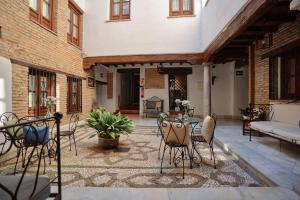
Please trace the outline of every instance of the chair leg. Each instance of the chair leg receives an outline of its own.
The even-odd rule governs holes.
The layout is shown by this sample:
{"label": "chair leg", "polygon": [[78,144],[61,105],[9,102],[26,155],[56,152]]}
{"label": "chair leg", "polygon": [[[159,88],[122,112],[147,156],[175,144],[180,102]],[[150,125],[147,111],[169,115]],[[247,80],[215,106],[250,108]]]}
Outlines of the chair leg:
{"label": "chair leg", "polygon": [[190,169],[192,169],[193,168],[192,163],[192,159],[193,159],[191,155],[191,153],[188,146],[186,148],[188,153],[188,157],[190,161]]}
{"label": "chair leg", "polygon": [[69,151],[71,151],[71,136],[69,136]]}
{"label": "chair leg", "polygon": [[162,137],[161,139],[158,152],[158,160],[160,160],[160,155],[161,147],[163,139]]}
{"label": "chair leg", "polygon": [[21,150],[19,147],[17,150],[17,158],[14,169],[14,176],[16,174],[16,170],[19,158],[21,151]]}
{"label": "chair leg", "polygon": [[42,151],[42,155],[40,156],[43,156],[44,166],[44,174],[47,174],[45,173],[46,163],[45,152],[44,148]]}
{"label": "chair leg", "polygon": [[184,169],[185,165],[184,164],[184,149],[181,150],[181,155],[183,166],[183,180],[184,178]]}
{"label": "chair leg", "polygon": [[213,146],[209,147],[211,148],[211,150],[214,162],[214,169],[216,169],[215,158],[214,151],[213,150]]}
{"label": "chair leg", "polygon": [[162,175],[162,167],[164,156],[166,149],[166,143],[164,146],[163,153],[161,161],[161,168],[160,172]]}
{"label": "chair leg", "polygon": [[47,149],[49,161],[49,165],[51,165],[51,153],[48,142],[46,146]]}
{"label": "chair leg", "polygon": [[76,157],[78,155],[77,152],[77,147],[76,143],[75,134],[73,134],[73,139],[76,153]]}
{"label": "chair leg", "polygon": [[194,159],[194,154],[195,150],[198,155],[200,159],[200,163],[199,164],[202,162],[202,158],[199,151],[197,150],[195,142],[193,142],[192,145],[192,153],[193,151],[192,155],[192,159]]}
{"label": "chair leg", "polygon": [[172,153],[172,148],[171,146],[169,153],[170,156],[169,163],[171,166]]}

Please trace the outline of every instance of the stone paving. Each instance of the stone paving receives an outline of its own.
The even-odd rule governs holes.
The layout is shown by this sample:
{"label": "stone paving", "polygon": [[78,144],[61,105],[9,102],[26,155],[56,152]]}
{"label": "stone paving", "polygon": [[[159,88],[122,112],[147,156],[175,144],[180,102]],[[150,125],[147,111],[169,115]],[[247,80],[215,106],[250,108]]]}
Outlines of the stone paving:
{"label": "stone paving", "polygon": [[279,140],[269,137],[265,136],[261,137],[257,136],[253,138],[251,142],[249,140],[249,136],[247,135],[243,136],[241,130],[241,122],[237,121],[220,121],[217,126],[215,134],[217,141],[226,149],[230,151],[238,157],[245,161],[257,170],[263,174],[276,184],[282,187],[292,190],[296,186],[300,184],[300,146],[295,145],[288,143],[282,142],[280,149],[280,144]]}
{"label": "stone paving", "polygon": [[[242,122],[237,120],[218,120],[215,135],[216,142],[222,146],[225,151],[229,151],[237,157],[237,159],[241,159],[259,172],[263,174],[275,184],[288,189],[293,190],[295,186],[300,186],[300,146],[284,142],[281,143],[281,149],[279,140],[265,136],[254,136],[250,143],[248,135],[242,135]],[[154,125],[157,121],[153,118],[147,118],[143,119],[138,117],[132,117],[132,118],[136,124]]]}
{"label": "stone paving", "polygon": [[172,189],[160,188],[162,189],[146,188],[148,189],[142,188],[137,189],[129,188],[112,188],[76,187],[68,188],[63,191],[62,199],[67,200],[97,200],[101,199],[106,200],[164,200],[180,200],[184,199],[189,200],[197,200],[201,199],[210,200],[299,200],[299,196],[298,196],[293,192],[287,189],[276,187],[267,187],[269,188],[262,187],[258,188],[248,187],[244,187],[202,188],[180,188]]}

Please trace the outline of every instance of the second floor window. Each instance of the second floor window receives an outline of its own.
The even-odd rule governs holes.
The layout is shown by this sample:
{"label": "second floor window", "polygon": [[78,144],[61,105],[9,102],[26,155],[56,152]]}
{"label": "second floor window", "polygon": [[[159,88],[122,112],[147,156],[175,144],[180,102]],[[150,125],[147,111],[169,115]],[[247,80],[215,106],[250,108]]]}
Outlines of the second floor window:
{"label": "second floor window", "polygon": [[170,0],[170,16],[177,16],[192,15],[193,13],[193,0]]}
{"label": "second floor window", "polygon": [[68,11],[67,28],[67,37],[68,41],[78,46],[79,46],[80,38],[80,29],[81,31],[80,22],[80,16],[83,14],[77,9],[75,8],[77,7],[70,2],[69,1]]}
{"label": "second floor window", "polygon": [[111,20],[129,19],[130,19],[130,0],[111,0],[110,6],[111,10],[111,14],[110,16]]}
{"label": "second floor window", "polygon": [[52,21],[53,15],[53,0],[29,0],[30,12],[30,18],[35,21],[39,23],[45,27],[51,30],[53,29],[53,19]]}

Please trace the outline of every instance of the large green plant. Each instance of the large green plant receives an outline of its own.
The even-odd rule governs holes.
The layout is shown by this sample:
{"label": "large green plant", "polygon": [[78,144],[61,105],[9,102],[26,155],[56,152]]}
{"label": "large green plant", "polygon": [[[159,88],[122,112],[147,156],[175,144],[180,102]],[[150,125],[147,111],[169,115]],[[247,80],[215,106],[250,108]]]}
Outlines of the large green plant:
{"label": "large green plant", "polygon": [[118,137],[122,134],[123,134],[127,135],[131,133],[134,127],[133,122],[126,117],[121,115],[120,113],[116,114],[109,112],[102,108],[99,108],[94,110],[90,113],[86,119],[87,123],[88,126],[95,129],[97,132],[97,134],[93,134],[91,137],[97,135],[100,137],[106,138],[110,138],[114,139]]}

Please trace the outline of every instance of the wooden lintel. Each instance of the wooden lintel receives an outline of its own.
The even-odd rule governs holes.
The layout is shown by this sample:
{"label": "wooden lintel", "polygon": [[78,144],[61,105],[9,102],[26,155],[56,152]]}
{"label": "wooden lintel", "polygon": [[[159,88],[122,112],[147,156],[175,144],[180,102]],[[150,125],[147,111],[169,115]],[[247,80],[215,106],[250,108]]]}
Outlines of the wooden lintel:
{"label": "wooden lintel", "polygon": [[261,59],[265,59],[266,58],[281,55],[279,54],[283,53],[288,50],[295,48],[300,47],[300,39],[297,39],[283,46],[281,46],[277,48],[271,50],[267,52],[261,56]]}
{"label": "wooden lintel", "polygon": [[168,63],[173,62],[171,63],[180,62],[188,62],[195,63],[199,64],[207,61],[209,56],[207,54],[203,53],[192,53],[188,54],[166,54],[144,55],[135,55],[105,56],[87,57],[83,59],[83,67],[84,69],[88,69],[93,65],[97,64],[112,65],[128,64],[129,63],[133,64],[154,63]]}

